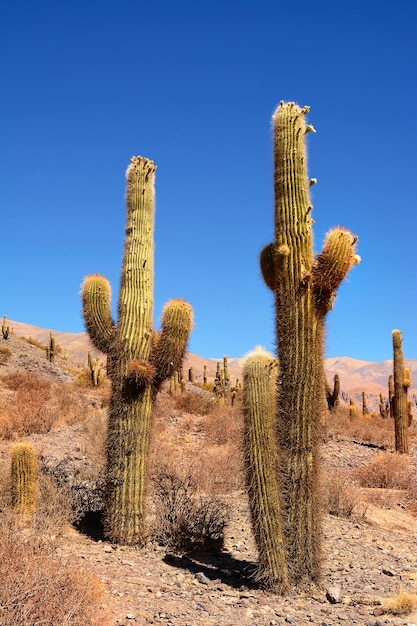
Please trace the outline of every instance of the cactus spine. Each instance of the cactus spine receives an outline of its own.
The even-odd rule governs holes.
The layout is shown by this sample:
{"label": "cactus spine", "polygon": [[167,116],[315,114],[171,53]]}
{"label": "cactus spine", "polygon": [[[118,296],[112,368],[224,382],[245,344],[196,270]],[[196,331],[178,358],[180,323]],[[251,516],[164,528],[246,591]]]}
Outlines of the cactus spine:
{"label": "cactus spine", "polygon": [[149,443],[153,402],[163,381],[180,368],[192,325],[192,307],[183,300],[173,300],[165,305],[162,317],[162,330],[157,334],[153,329],[154,205],[154,162],[143,157],[133,157],[126,173],[127,183],[126,199],[127,209],[127,220],[118,309],[118,324],[113,323],[110,310],[110,285],[106,279],[98,275],[87,276],[82,287],[83,312],[87,331],[95,346],[110,357],[111,393],[107,442],[107,479],[106,534],[111,541],[127,544],[142,543],[144,539],[144,515],[147,455]]}
{"label": "cactus spine", "polygon": [[407,398],[408,389],[411,385],[411,379],[410,370],[404,367],[404,360],[402,346],[402,334],[400,330],[392,330],[393,350],[393,394],[391,400],[395,429],[395,448],[398,453],[409,454],[408,431],[408,427],[411,422],[410,418],[411,412],[411,405]]}
{"label": "cactus spine", "polygon": [[284,592],[288,585],[288,572],[283,537],[283,528],[280,485],[277,479],[278,455],[278,447],[276,435],[275,413],[277,388],[277,362],[273,356],[261,349],[257,349],[246,358],[243,371],[243,405],[245,432],[247,476],[252,523],[259,556],[257,578],[261,583],[280,592]]}
{"label": "cactus spine", "polygon": [[312,243],[312,223],[305,149],[305,135],[312,127],[306,126],[305,115],[310,108],[300,108],[295,104],[281,102],[273,117],[275,170],[274,179],[275,203],[275,241],[264,248],[261,254],[261,269],[265,282],[275,295],[276,311],[276,334],[279,362],[279,394],[276,421],[282,479],[284,521],[287,561],[291,579],[296,583],[306,580],[318,580],[320,573],[320,547],[321,529],[318,478],[319,465],[318,452],[318,432],[325,408],[325,389],[323,360],[324,318],[332,307],[336,290],[350,269],[360,259],[355,254],[356,237],[344,228],[335,228],[327,234],[322,252],[314,259]]}
{"label": "cactus spine", "polygon": [[31,515],[35,511],[36,495],[37,465],[37,457],[35,449],[31,444],[24,442],[15,444],[12,448],[11,453],[12,496],[14,512],[21,514]]}

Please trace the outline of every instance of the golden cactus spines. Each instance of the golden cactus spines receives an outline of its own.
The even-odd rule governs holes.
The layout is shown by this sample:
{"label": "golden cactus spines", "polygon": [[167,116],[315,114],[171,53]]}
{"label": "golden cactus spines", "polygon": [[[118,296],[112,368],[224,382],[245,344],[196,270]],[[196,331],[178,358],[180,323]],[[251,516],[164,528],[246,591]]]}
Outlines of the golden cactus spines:
{"label": "golden cactus spines", "polygon": [[27,442],[21,442],[14,445],[11,450],[12,497],[14,512],[21,514],[30,515],[34,512],[36,503],[37,469],[37,453],[33,445]]}
{"label": "golden cactus spines", "polygon": [[358,260],[355,253],[356,237],[344,228],[338,227],[328,233],[321,253],[314,258],[312,228],[312,206],[310,198],[310,180],[307,174],[305,140],[307,129],[305,117],[310,108],[281,102],[273,117],[274,145],[275,240],[263,250],[262,269],[267,286],[274,291],[276,311],[276,339],[280,364],[279,391],[276,420],[282,480],[284,523],[290,578],[297,583],[303,580],[316,580],[320,577],[321,509],[318,482],[319,464],[318,435],[325,408],[325,389],[323,359],[324,319],[333,304],[336,290],[350,269]]}
{"label": "golden cactus spines", "polygon": [[408,427],[411,422],[410,417],[410,408],[407,396],[408,389],[411,385],[411,374],[409,369],[404,367],[404,361],[402,345],[402,334],[400,330],[396,329],[392,331],[393,351],[393,395],[391,400],[395,430],[395,448],[397,452],[404,454],[409,454]]}
{"label": "golden cactus spines", "polygon": [[127,221],[119,295],[117,324],[111,319],[110,284],[101,275],[90,275],[84,281],[82,288],[83,312],[87,331],[94,345],[106,354],[110,363],[111,395],[109,413],[107,443],[107,473],[106,534],[111,541],[127,544],[142,543],[145,537],[144,519],[145,515],[146,472],[153,402],[163,381],[170,377],[181,365],[192,324],[192,307],[183,300],[170,301],[164,308],[161,333],[154,332],[153,321],[154,234],[154,175],[156,167],[153,161],[140,156],[132,158],[126,173],[127,185],[126,191]]}
{"label": "golden cactus spines", "polygon": [[288,586],[288,571],[284,544],[281,493],[277,472],[278,464],[278,445],[276,437],[275,411],[277,399],[277,361],[271,354],[259,348],[247,356],[243,369],[243,406],[245,437],[245,454],[252,525],[259,555],[257,577],[258,581],[266,587],[282,593]]}

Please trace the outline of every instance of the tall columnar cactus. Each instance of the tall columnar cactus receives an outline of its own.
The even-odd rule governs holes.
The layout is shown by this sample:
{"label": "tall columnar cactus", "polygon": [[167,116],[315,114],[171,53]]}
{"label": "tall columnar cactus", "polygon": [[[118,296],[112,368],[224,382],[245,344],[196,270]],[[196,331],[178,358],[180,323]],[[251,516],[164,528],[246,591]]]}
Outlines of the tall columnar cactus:
{"label": "tall columnar cactus", "polygon": [[366,394],[364,390],[362,393],[362,415],[365,416],[369,414],[369,410],[367,406],[366,395]]}
{"label": "tall columnar cactus", "polygon": [[24,442],[20,442],[13,446],[11,452],[12,499],[14,511],[17,513],[29,515],[33,513],[35,509],[36,497],[37,469],[37,454],[35,449],[30,443]]}
{"label": "tall columnar cactus", "polygon": [[400,330],[392,330],[393,350],[393,395],[391,399],[391,403],[395,427],[395,448],[397,452],[407,454],[409,453],[408,433],[408,427],[411,422],[410,418],[411,412],[411,404],[407,398],[408,389],[411,385],[411,374],[409,369],[404,367],[404,360],[402,346],[402,334]]}
{"label": "tall columnar cactus", "polygon": [[277,474],[279,458],[275,419],[277,398],[277,360],[267,352],[258,348],[249,355],[245,361],[243,371],[243,403],[247,476],[252,524],[259,557],[257,577],[260,583],[281,593],[288,587],[288,571],[284,541],[281,496],[281,487]]}
{"label": "tall columnar cactus", "polygon": [[340,402],[339,398],[340,388],[340,379],[338,375],[339,374],[335,374],[334,378],[333,391],[331,388],[326,379],[325,380],[325,384],[326,398],[329,411],[333,411],[339,406]]}
{"label": "tall columnar cactus", "polygon": [[55,338],[52,331],[50,331],[50,337],[48,346],[46,348],[46,355],[48,360],[52,363],[54,362],[55,354],[55,346],[56,348],[55,342]]}
{"label": "tall columnar cactus", "polygon": [[320,573],[320,544],[321,532],[318,478],[319,465],[318,452],[318,432],[325,408],[325,391],[323,357],[324,319],[333,304],[336,290],[350,269],[359,259],[355,253],[356,237],[344,228],[336,227],[327,234],[322,252],[313,257],[311,206],[309,188],[316,180],[307,178],[305,142],[305,133],[315,129],[305,121],[309,107],[300,108],[296,104],[281,102],[273,117],[275,170],[274,179],[275,203],[275,241],[264,248],[261,254],[261,268],[265,282],[275,295],[276,311],[276,336],[280,366],[276,423],[282,479],[284,522],[288,566],[293,581],[316,580]]}
{"label": "tall columnar cactus", "polygon": [[127,207],[127,221],[118,308],[118,324],[113,323],[110,307],[110,286],[107,280],[99,275],[90,275],[83,281],[82,292],[83,312],[88,333],[95,346],[110,357],[111,394],[107,442],[107,478],[106,533],[110,541],[128,544],[141,543],[144,539],[144,529],[146,470],[153,402],[163,382],[180,368],[192,326],[192,307],[184,300],[172,300],[165,305],[162,317],[162,330],[155,333],[153,328],[154,222],[154,162],[143,157],[133,157],[126,173],[127,183],[126,199]]}

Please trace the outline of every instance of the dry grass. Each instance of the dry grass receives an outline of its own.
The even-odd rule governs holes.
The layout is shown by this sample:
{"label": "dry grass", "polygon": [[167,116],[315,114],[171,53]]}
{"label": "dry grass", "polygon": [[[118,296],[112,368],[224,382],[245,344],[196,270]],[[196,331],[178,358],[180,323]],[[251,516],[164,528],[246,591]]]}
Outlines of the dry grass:
{"label": "dry grass", "polygon": [[384,419],[373,412],[367,416],[358,415],[354,420],[349,420],[349,409],[340,408],[334,413],[329,413],[327,418],[326,431],[326,436],[341,436],[348,437],[354,440],[388,448],[393,448],[395,438],[393,421],[390,418]]}
{"label": "dry grass", "polygon": [[11,503],[10,469],[5,461],[0,468],[0,532],[2,539],[0,543],[0,622],[2,626],[26,626],[40,624],[59,626],[98,626],[106,623],[100,608],[101,597],[104,589],[100,581],[80,566],[75,565],[72,560],[61,558],[55,540],[68,526],[72,519],[72,513],[68,505],[68,498],[65,493],[57,489],[51,480],[41,475],[38,478],[38,495],[36,511],[32,516],[13,514]]}
{"label": "dry grass", "polygon": [[82,397],[73,390],[70,384],[54,382],[30,372],[15,372],[2,377],[3,389],[8,390],[7,401],[3,401],[0,407],[0,437],[8,440],[36,433],[45,433],[50,431],[53,427],[68,426],[84,419],[87,413],[88,404]]}
{"label": "dry grass", "polygon": [[382,607],[385,612],[393,615],[402,616],[409,615],[417,606],[417,594],[401,591],[395,596],[390,597],[382,600]]}
{"label": "dry grass", "polygon": [[327,469],[322,481],[323,493],[323,503],[325,511],[331,515],[339,517],[352,518],[364,517],[366,512],[366,505],[358,493],[358,489],[353,486],[346,476],[346,473],[336,469]]}
{"label": "dry grass", "polygon": [[389,489],[408,489],[410,484],[410,466],[408,456],[384,451],[377,453],[371,463],[365,466],[359,468],[353,473],[356,479],[362,487],[380,488]]}
{"label": "dry grass", "polygon": [[[206,415],[189,413],[182,409],[178,409],[177,398],[163,397],[158,400],[154,413],[154,419],[150,457],[152,466],[157,467],[162,463],[172,468],[181,468],[185,472],[191,474],[199,492],[216,494],[229,493],[243,486],[243,464],[241,448],[242,417],[238,411],[227,406],[220,407],[217,403],[211,405],[211,413]],[[200,394],[196,392],[197,399],[187,399],[187,407],[200,405]]]}

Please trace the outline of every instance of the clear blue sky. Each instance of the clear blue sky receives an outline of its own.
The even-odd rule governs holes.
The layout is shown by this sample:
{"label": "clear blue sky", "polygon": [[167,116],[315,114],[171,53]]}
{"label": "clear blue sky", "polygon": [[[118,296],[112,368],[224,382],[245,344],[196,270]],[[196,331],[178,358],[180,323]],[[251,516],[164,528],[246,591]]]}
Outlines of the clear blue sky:
{"label": "clear blue sky", "polygon": [[189,344],[190,351],[206,357],[240,357],[258,344],[274,349],[274,313],[271,295],[263,283],[258,266],[259,250],[273,238],[272,150],[271,116],[280,99],[311,105],[309,120],[318,132],[309,134],[309,176],[319,179],[313,190],[316,252],[330,226],[343,225],[358,234],[362,264],[351,271],[328,317],[326,355],[381,361],[392,357],[391,330],[402,329],[405,356],[417,359],[416,239],[417,235],[417,124],[414,113],[417,100],[417,3],[413,0],[300,0],[296,2],[231,0],[182,0],[143,2],[136,0],[15,0],[2,3],[0,19],[1,107],[1,312],[10,319],[67,332],[83,331],[79,291],[84,275],[98,272],[111,281],[116,312],[125,223],[125,171],[131,155],[143,155],[156,161],[155,326],[164,303],[171,298],[183,297],[195,307],[195,325]]}

